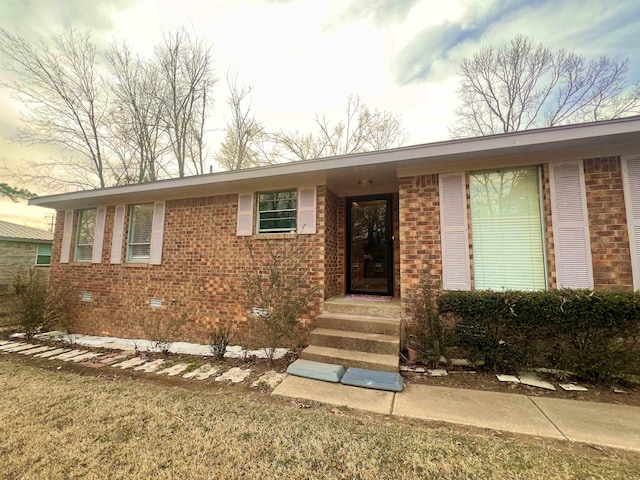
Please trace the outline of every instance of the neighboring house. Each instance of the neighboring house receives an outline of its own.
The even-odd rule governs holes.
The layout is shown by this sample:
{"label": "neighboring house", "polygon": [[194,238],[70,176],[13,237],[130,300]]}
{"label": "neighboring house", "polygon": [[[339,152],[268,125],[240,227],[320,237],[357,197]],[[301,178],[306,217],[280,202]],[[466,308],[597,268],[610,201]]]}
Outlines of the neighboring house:
{"label": "neighboring house", "polygon": [[34,266],[47,272],[51,261],[51,253],[54,233],[34,228],[19,225],[4,221],[0,221],[0,292],[11,291],[16,274],[26,274],[29,268]]}
{"label": "neighboring house", "polygon": [[258,268],[247,255],[250,242],[259,264],[269,243],[292,241],[296,234],[310,252],[306,265],[317,292],[310,297],[311,309],[303,316],[312,326],[326,299],[351,293],[399,297],[405,310],[423,272],[443,290],[495,289],[553,289],[563,287],[630,290],[640,289],[640,117],[442,142],[244,170],[36,198],[29,203],[58,210],[50,276],[55,281],[70,284],[80,300],[77,329],[85,333],[134,337],[144,336],[150,327],[189,309],[193,319],[184,330],[185,340],[206,341],[211,330],[220,320],[231,320],[242,327],[249,314],[237,301],[241,270]]}

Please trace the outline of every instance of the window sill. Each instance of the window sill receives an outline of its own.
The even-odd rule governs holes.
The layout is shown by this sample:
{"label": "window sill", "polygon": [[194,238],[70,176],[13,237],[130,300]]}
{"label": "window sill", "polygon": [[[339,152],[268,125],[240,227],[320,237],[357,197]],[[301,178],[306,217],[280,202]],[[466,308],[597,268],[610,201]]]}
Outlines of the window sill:
{"label": "window sill", "polygon": [[295,231],[290,233],[257,233],[252,235],[251,238],[256,239],[272,240],[277,239],[288,239],[295,238],[297,234]]}
{"label": "window sill", "polygon": [[124,266],[122,267],[131,268],[149,268],[149,263],[147,262],[126,262],[120,265]]}

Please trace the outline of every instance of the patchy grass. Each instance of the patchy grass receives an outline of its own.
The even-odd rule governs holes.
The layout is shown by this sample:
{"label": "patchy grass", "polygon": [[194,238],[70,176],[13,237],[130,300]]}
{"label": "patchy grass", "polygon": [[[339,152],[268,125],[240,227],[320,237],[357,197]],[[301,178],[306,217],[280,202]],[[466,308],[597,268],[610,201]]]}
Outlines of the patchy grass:
{"label": "patchy grass", "polygon": [[297,478],[426,479],[583,478],[624,479],[640,477],[640,460],[636,455],[592,450],[563,443],[491,433],[481,434],[393,418],[311,406],[297,402],[276,401],[258,393],[237,395],[232,388],[196,392],[137,379],[97,377],[44,370],[5,357],[0,359],[0,464],[3,478],[121,478],[138,479],[159,478]]}
{"label": "patchy grass", "polygon": [[11,311],[11,305],[16,295],[10,294],[0,294],[0,328],[11,326],[15,325],[17,323],[16,319],[12,316]]}

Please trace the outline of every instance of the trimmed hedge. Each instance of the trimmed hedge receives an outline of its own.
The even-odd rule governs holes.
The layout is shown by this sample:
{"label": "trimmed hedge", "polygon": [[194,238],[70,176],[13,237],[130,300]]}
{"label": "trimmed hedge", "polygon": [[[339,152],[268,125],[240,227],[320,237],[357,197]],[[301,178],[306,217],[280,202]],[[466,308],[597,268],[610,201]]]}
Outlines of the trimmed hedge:
{"label": "trimmed hedge", "polygon": [[459,348],[472,360],[485,362],[487,368],[504,372],[514,372],[522,368],[543,366],[567,370],[588,381],[609,381],[619,375],[640,374],[640,292],[599,292],[565,289],[539,292],[511,291],[503,292],[481,291],[446,292],[436,298],[440,324],[434,329],[432,318],[428,323],[415,318],[423,330],[421,341],[426,349],[435,340],[446,349]]}

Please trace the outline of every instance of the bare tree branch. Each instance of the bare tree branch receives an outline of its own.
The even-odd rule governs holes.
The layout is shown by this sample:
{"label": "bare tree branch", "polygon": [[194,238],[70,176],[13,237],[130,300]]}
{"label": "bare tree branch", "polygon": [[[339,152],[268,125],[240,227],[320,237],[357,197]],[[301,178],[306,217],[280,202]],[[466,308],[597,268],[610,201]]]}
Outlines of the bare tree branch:
{"label": "bare tree branch", "polygon": [[618,62],[605,56],[590,60],[581,55],[563,50],[553,52],[541,44],[535,45],[530,38],[520,35],[511,40],[509,44],[498,49],[486,47],[463,61],[460,67],[461,86],[459,90],[461,105],[456,111],[456,124],[449,129],[453,137],[478,136],[585,121],[592,121],[615,118],[640,112],[640,83],[629,91],[627,84],[628,60]]}
{"label": "bare tree branch", "polygon": [[274,135],[274,140],[282,149],[284,156],[290,160],[300,160],[356,153],[390,148],[402,145],[407,141],[408,136],[398,116],[386,111],[370,110],[358,96],[351,96],[347,99],[346,120],[333,125],[324,117],[315,116],[315,122],[319,131],[315,134],[306,134],[298,132],[287,132],[281,131]]}

